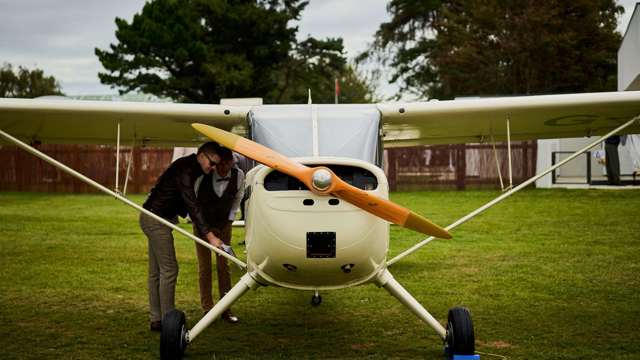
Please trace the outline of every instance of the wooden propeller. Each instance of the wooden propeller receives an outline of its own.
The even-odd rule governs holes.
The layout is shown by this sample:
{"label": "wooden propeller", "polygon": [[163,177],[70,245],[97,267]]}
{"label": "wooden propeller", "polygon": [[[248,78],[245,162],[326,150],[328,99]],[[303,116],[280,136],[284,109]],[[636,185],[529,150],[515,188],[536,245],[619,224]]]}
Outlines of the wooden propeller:
{"label": "wooden propeller", "polygon": [[449,239],[451,236],[448,231],[435,224],[418,214],[391,201],[378,197],[345,182],[325,166],[309,167],[297,162],[253,141],[220,129],[207,125],[195,123],[191,125],[198,131],[221,145],[252,159],[269,167],[296,178],[306,185],[313,192],[320,195],[331,195],[342,199],[368,212],[385,220],[421,233],[436,237]]}

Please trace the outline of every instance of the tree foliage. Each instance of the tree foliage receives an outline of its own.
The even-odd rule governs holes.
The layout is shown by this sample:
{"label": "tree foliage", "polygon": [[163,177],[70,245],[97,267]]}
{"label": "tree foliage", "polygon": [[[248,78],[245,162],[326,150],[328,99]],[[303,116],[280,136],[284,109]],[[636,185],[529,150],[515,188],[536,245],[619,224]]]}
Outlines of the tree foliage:
{"label": "tree foliage", "polygon": [[107,72],[99,74],[101,82],[119,88],[121,93],[138,91],[171,98],[183,102],[216,103],[223,97],[263,97],[267,103],[307,99],[307,87],[322,89],[337,76],[348,72],[341,39],[321,40],[310,38],[298,43],[296,39],[297,27],[289,25],[298,18],[308,2],[299,0],[156,0],[147,3],[139,14],[135,15],[131,23],[121,19],[116,19],[117,28],[116,35],[118,41],[107,50],[95,49],[96,54]]}
{"label": "tree foliage", "polygon": [[308,98],[308,91],[311,91],[313,103],[333,103],[335,99],[335,80],[339,83],[340,92],[339,101],[347,103],[370,102],[374,100],[373,95],[375,91],[372,81],[364,78],[354,67],[347,63],[344,54],[342,38],[332,38],[321,40],[310,37],[305,40],[297,43],[288,60],[284,62],[278,72],[278,86],[273,92],[273,103],[305,103]]}
{"label": "tree foliage", "polygon": [[529,0],[506,1],[502,0],[392,0],[388,6],[392,20],[379,26],[373,46],[360,59],[379,59],[394,69],[392,81],[400,83],[401,89],[424,97],[447,98],[462,96],[557,93],[615,90],[616,56],[621,37],[616,31],[617,15],[624,10],[612,0],[539,1]]}
{"label": "tree foliage", "polygon": [[25,67],[19,66],[16,72],[11,64],[5,63],[0,69],[0,97],[13,98],[32,98],[49,95],[62,95],[60,84],[56,80],[53,76],[45,76],[43,70],[39,69],[29,70]]}

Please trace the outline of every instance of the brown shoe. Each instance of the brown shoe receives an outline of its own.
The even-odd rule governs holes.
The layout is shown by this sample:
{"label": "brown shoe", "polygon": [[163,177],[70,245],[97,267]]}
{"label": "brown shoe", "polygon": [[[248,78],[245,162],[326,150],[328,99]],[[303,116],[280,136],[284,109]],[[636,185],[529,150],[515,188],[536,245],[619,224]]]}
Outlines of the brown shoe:
{"label": "brown shoe", "polygon": [[159,332],[163,331],[162,330],[162,326],[161,321],[152,321],[150,324],[150,331]]}
{"label": "brown shoe", "polygon": [[232,324],[238,323],[239,322],[239,318],[233,315],[229,309],[222,314],[222,319],[226,322]]}

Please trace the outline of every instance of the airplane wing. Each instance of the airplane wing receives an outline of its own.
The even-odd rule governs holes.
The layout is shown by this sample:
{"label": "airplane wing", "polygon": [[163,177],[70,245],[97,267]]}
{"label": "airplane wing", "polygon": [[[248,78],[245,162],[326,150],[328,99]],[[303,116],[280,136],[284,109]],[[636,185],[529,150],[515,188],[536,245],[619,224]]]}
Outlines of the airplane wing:
{"label": "airplane wing", "polygon": [[[382,116],[385,147],[427,144],[442,144],[499,141],[506,140],[508,118],[512,140],[589,136],[603,134],[640,113],[640,91],[555,95],[381,104],[376,105]],[[29,142],[107,144],[115,144],[118,122],[121,128],[121,142],[127,144],[135,139],[137,144],[160,146],[194,146],[206,140],[191,129],[190,124],[196,122],[213,126],[242,135],[246,135],[245,119],[252,106],[123,102],[34,99],[0,99],[0,129]],[[637,123],[625,129],[625,133],[640,133],[640,124]]]}
{"label": "airplane wing", "polygon": [[120,122],[120,139],[122,144],[130,144],[135,138],[136,144],[159,146],[196,146],[207,140],[191,128],[190,124],[196,122],[203,123],[240,134],[244,132],[246,114],[250,110],[250,106],[238,106],[162,103],[118,102],[72,100],[64,99],[8,99],[0,98],[0,128],[11,135],[31,143],[36,142],[62,144],[66,143],[83,144],[115,144],[117,136],[117,127]]}
{"label": "airplane wing", "polygon": [[[460,100],[378,104],[382,117],[385,147],[411,146],[425,144],[479,143],[491,141],[492,137],[497,141],[507,140],[507,120],[509,120],[511,140],[520,140],[548,138],[579,137],[597,135],[602,135],[636,116],[640,115],[640,91],[574,94],[472,99]],[[625,133],[640,133],[640,121],[625,129]]]}

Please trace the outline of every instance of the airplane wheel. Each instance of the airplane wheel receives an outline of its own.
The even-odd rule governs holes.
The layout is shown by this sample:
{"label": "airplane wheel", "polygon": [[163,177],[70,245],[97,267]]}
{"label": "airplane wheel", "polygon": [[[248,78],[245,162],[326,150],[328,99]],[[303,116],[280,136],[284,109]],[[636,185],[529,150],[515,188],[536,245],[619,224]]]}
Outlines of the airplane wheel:
{"label": "airplane wheel", "polygon": [[312,295],[311,302],[312,306],[318,306],[320,305],[322,301],[322,297],[319,295],[314,295],[313,297]]}
{"label": "airplane wheel", "polygon": [[473,355],[475,351],[475,340],[472,320],[468,309],[461,307],[456,307],[449,310],[448,316],[447,333],[446,339],[447,345],[447,352],[451,355]]}
{"label": "airplane wheel", "polygon": [[160,354],[162,360],[177,360],[181,359],[187,346],[186,337],[186,321],[185,314],[181,311],[174,309],[165,315],[162,321],[162,329],[160,341]]}

